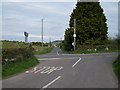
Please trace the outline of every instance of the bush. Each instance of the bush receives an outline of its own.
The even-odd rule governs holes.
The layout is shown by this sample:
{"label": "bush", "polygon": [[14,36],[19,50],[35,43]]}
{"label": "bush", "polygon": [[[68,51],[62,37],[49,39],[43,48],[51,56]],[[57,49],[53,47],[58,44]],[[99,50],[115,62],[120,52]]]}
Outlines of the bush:
{"label": "bush", "polygon": [[8,42],[4,41],[3,43],[2,52],[2,64],[12,63],[15,62],[20,61],[26,59],[33,58],[34,56],[34,55],[31,48],[29,47],[30,46],[24,43],[20,42],[6,41]]}
{"label": "bush", "polygon": [[1,52],[2,56],[2,72],[3,78],[4,78],[11,75],[17,74],[26,70],[27,69],[32,67],[38,64],[39,63],[37,59],[35,57],[33,53],[31,45],[26,44],[22,42],[12,41],[4,41],[2,45],[3,45],[2,50],[2,54]]}
{"label": "bush", "polygon": [[34,56],[32,52],[29,48],[12,48],[8,49],[3,49],[2,52],[2,64],[5,64],[11,62],[15,62],[21,60],[28,59],[29,58],[33,58]]}

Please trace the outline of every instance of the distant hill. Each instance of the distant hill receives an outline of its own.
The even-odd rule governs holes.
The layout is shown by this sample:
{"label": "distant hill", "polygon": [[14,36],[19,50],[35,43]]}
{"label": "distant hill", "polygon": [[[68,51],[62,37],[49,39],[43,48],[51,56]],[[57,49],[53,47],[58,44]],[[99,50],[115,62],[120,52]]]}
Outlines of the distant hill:
{"label": "distant hill", "polygon": [[53,45],[57,45],[63,41],[64,40],[56,40],[50,43]]}

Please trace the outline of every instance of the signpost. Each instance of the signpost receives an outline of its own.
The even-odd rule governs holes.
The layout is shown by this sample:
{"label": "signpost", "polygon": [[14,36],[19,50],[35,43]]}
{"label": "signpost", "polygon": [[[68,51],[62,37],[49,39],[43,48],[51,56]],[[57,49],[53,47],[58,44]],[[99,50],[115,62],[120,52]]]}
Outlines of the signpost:
{"label": "signpost", "polygon": [[29,42],[28,41],[28,36],[30,35],[26,32],[24,32],[25,38],[25,43]]}

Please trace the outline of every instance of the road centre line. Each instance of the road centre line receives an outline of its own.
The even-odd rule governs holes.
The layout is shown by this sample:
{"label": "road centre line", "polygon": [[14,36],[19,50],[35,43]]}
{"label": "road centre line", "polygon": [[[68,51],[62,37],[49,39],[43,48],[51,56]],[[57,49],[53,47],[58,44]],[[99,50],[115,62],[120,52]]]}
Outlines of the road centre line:
{"label": "road centre line", "polygon": [[48,87],[59,79],[62,77],[60,76],[59,76],[52,81],[46,85],[42,87],[43,89]]}
{"label": "road centre line", "polygon": [[80,63],[81,58],[79,58],[79,60],[72,65],[72,69],[79,61]]}

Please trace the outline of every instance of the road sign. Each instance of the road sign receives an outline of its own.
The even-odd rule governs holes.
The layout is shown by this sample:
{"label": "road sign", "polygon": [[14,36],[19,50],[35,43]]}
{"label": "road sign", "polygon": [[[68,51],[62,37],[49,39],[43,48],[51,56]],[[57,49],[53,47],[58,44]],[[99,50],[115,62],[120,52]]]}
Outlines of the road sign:
{"label": "road sign", "polygon": [[24,32],[24,34],[27,38],[28,37],[28,33],[26,32]]}
{"label": "road sign", "polygon": [[25,43],[29,42],[28,41],[28,35],[30,35],[26,32],[24,32],[25,38]]}

